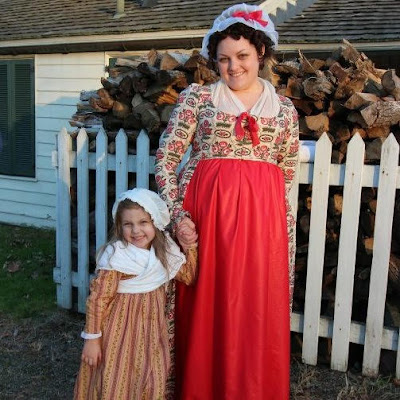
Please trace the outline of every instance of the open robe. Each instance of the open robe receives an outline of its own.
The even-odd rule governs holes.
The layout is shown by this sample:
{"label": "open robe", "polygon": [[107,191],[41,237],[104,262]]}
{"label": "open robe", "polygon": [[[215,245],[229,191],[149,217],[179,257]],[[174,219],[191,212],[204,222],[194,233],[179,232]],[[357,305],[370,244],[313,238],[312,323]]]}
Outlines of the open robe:
{"label": "open robe", "polygon": [[[199,238],[199,275],[195,287],[177,286],[176,311],[176,354],[177,398],[183,400],[283,400],[289,398],[289,305],[294,279],[295,221],[287,201],[287,195],[294,176],[298,158],[298,129],[297,112],[288,98],[271,94],[269,84],[264,90],[263,95],[251,111],[246,111],[225,87],[219,87],[226,99],[216,95],[218,87],[193,84],[181,93],[168,125],[161,138],[156,158],[156,178],[161,197],[166,201],[176,222],[189,213],[197,227]],[[178,177],[175,170],[189,145],[193,145],[190,158]]]}

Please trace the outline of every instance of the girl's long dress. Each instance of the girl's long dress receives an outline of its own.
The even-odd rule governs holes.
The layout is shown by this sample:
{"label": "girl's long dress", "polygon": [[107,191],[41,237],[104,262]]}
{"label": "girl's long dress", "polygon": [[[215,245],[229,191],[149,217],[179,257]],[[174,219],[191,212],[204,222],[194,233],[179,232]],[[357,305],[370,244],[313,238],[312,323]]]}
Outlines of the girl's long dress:
{"label": "girl's long dress", "polygon": [[[281,97],[281,110],[278,117],[270,119],[258,118],[260,144],[254,147],[250,139],[238,140],[234,133],[236,117],[219,111],[212,105],[209,88],[193,85],[180,96],[178,105],[162,138],[157,156],[156,172],[160,193],[169,203],[176,218],[189,211],[199,233],[199,276],[195,286],[188,288],[178,285],[176,304],[176,364],[177,398],[184,400],[283,400],[289,398],[289,297],[288,253],[293,255],[293,244],[288,252],[288,236],[293,243],[293,218],[285,200],[285,182],[288,189],[297,161],[298,132],[295,109],[287,99]],[[180,176],[179,187],[173,173],[176,165],[189,143],[193,144],[192,157]]]}
{"label": "girl's long dress", "polygon": [[[132,294],[116,293],[120,280],[133,277],[117,271],[100,270],[97,277],[91,282],[90,293],[87,303],[85,332],[90,333],[102,332],[102,361],[98,367],[94,368],[82,361],[74,389],[74,400],[164,400],[168,392],[167,381],[171,366],[170,347],[171,334],[169,330],[170,322],[169,312],[171,305],[167,303],[166,284],[150,292]],[[187,262],[181,268],[175,278],[187,284],[191,284],[195,281],[197,258],[197,249],[190,249],[186,255]]]}

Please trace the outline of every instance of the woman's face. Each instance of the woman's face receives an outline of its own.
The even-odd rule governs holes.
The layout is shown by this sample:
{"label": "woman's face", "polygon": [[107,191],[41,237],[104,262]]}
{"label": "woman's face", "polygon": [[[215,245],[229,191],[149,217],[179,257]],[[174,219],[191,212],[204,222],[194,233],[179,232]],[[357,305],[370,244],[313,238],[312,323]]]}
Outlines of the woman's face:
{"label": "woman's face", "polygon": [[217,63],[219,71],[221,77],[230,88],[235,91],[244,91],[251,90],[257,83],[259,68],[259,60],[256,48],[246,39],[242,37],[238,40],[236,40],[230,37],[227,37],[219,42],[217,49]]}

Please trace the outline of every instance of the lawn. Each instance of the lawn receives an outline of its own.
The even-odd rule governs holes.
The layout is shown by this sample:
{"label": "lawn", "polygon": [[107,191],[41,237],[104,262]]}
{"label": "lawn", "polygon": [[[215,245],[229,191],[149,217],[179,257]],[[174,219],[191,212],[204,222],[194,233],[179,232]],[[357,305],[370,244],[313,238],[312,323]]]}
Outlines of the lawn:
{"label": "lawn", "polygon": [[44,312],[56,310],[56,289],[53,280],[53,269],[55,265],[55,230],[40,229],[29,227],[19,227],[0,223],[0,314],[7,314],[12,317],[19,318],[32,317]]}

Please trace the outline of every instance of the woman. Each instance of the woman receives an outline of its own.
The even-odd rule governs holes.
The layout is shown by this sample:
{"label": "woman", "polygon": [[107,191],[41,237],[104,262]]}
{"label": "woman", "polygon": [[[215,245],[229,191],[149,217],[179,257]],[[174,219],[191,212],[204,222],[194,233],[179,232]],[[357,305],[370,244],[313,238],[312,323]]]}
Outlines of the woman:
{"label": "woman", "polygon": [[[191,288],[177,287],[176,312],[176,363],[177,397],[181,399],[222,400],[248,400],[289,399],[289,307],[293,283],[294,239],[294,219],[288,205],[287,196],[298,160],[298,128],[296,111],[289,99],[277,95],[272,85],[258,77],[259,72],[277,44],[277,33],[271,20],[259,7],[241,4],[229,8],[221,14],[203,40],[202,55],[214,62],[221,78],[219,82],[210,86],[192,85],[181,93],[166,130],[161,137],[156,164],[156,178],[161,196],[169,205],[179,239],[190,241],[190,229],[195,224],[199,237],[199,274],[196,286]],[[190,143],[192,147],[190,159],[177,178],[176,167]]]}

